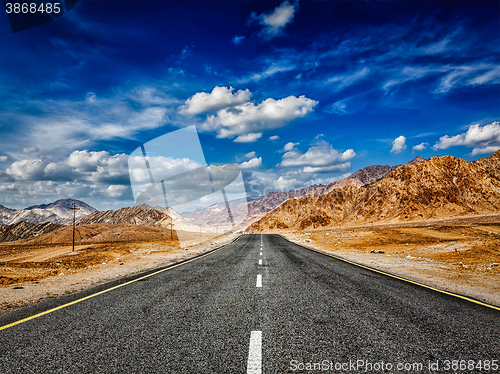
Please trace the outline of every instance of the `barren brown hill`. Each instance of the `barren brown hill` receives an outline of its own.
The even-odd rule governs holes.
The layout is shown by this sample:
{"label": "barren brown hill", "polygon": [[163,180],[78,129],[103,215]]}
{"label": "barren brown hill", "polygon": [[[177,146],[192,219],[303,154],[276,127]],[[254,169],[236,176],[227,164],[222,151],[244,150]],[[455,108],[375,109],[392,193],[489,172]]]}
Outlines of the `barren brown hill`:
{"label": "barren brown hill", "polygon": [[[76,226],[75,231],[75,239],[76,243],[95,242],[130,241],[139,241],[156,240],[170,238],[170,231],[165,228],[131,224],[90,224]],[[73,226],[65,226],[51,232],[29,239],[19,240],[15,242],[15,246],[31,245],[68,244],[72,243]],[[8,245],[13,243],[4,243]]]}
{"label": "barren brown hill", "polygon": [[77,225],[83,225],[96,223],[105,224],[117,224],[126,223],[130,224],[152,226],[154,227],[163,226],[164,221],[168,221],[170,224],[170,217],[166,214],[157,210],[147,208],[140,206],[136,206],[134,207],[129,207],[120,209],[117,211],[110,210],[106,211],[96,211],[81,219],[77,223]]}
{"label": "barren brown hill", "polygon": [[413,160],[412,160],[407,163],[407,165],[413,165],[418,163],[425,162],[426,160],[426,159],[420,156],[415,157]]}
{"label": "barren brown hill", "polygon": [[359,170],[352,175],[337,182],[333,183],[330,191],[336,188],[340,188],[348,186],[352,186],[360,188],[366,185],[371,184],[381,179],[394,170],[400,166],[400,165],[393,166],[391,167],[387,165],[373,165]]}
{"label": "barren brown hill", "polygon": [[154,227],[163,227],[170,228],[171,221],[175,230],[199,232],[199,227],[191,224],[171,208],[153,207],[146,204],[142,204],[138,206],[123,208],[116,211],[111,210],[105,211],[97,211],[90,214],[77,222],[77,225],[100,224],[130,224]]}
{"label": "barren brown hill", "polygon": [[[230,204],[230,208],[233,215],[239,217],[245,216],[248,212],[249,217],[261,216],[275,208],[288,199],[296,197],[309,196],[318,196],[327,192],[331,189],[329,185],[313,185],[302,189],[282,192],[270,192],[263,197],[253,201],[234,204]],[[207,223],[213,226],[220,225],[230,225],[226,206],[222,204],[218,204],[205,209],[185,214],[182,216],[194,224],[203,224]]]}
{"label": "barren brown hill", "polygon": [[476,165],[483,169],[484,170],[494,178],[500,180],[500,150],[498,151],[497,151],[491,156],[487,158],[483,158],[476,161],[472,161],[471,163]]}
{"label": "barren brown hill", "polygon": [[22,221],[17,223],[9,225],[0,225],[0,242],[8,242],[17,240],[22,239],[27,239],[47,233],[65,226],[54,223],[48,222],[41,224],[35,224],[28,222]]}
{"label": "barren brown hill", "polygon": [[471,164],[454,156],[434,157],[426,161],[412,165],[403,165],[394,170],[381,180],[365,188],[358,188],[350,186],[332,190],[329,194],[318,197],[308,197],[289,200],[250,226],[250,231],[259,232],[277,229],[288,230],[299,230],[333,226],[377,222],[397,222],[466,215],[474,215],[500,212],[500,181],[494,177],[486,170],[497,162],[498,152],[489,158]]}
{"label": "barren brown hill", "polygon": [[[304,197],[317,197],[328,193],[334,189],[347,186],[362,187],[373,183],[381,179],[393,170],[397,169],[400,165],[392,166],[372,165],[359,170],[352,175],[336,182],[325,185],[314,185],[295,190],[279,192],[270,192],[263,197],[249,202],[235,203],[231,204],[231,210],[234,215],[241,217],[248,213],[248,218],[247,222],[251,222],[263,216],[277,207],[288,199]],[[230,225],[228,217],[227,209],[223,204],[218,204],[205,209],[189,213],[183,215],[186,219],[195,224],[201,224],[208,223],[212,225]],[[419,163],[426,160],[418,155],[417,157],[410,161],[408,165]]]}
{"label": "barren brown hill", "polygon": [[[359,170],[350,176],[341,180],[330,185],[328,192],[336,188],[340,188],[348,186],[361,187],[372,184],[380,180],[393,171],[402,165],[388,166],[390,165],[372,165]],[[409,161],[406,165],[414,165],[426,161],[426,159],[420,156],[416,156],[413,160]]]}

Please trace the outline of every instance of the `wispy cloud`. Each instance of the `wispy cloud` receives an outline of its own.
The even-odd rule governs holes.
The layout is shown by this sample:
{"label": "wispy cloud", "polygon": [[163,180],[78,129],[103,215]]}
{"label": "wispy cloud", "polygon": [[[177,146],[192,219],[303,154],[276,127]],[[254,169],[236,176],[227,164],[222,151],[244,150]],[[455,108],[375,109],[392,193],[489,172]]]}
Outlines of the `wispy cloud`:
{"label": "wispy cloud", "polygon": [[279,73],[282,73],[294,70],[297,68],[295,64],[285,61],[286,62],[280,61],[276,61],[270,60],[272,61],[266,61],[267,66],[263,71],[251,74],[237,79],[236,81],[239,83],[258,82],[264,79],[269,78]]}
{"label": "wispy cloud", "polygon": [[286,25],[293,21],[294,15],[298,8],[298,2],[292,4],[287,0],[282,3],[272,11],[258,15],[255,13],[250,14],[249,23],[255,22],[261,25],[262,27],[260,34],[263,38],[269,40],[281,35],[283,35],[283,31]]}
{"label": "wispy cloud", "polygon": [[421,143],[412,147],[412,152],[416,152],[414,151],[420,152],[428,148],[429,144],[430,143],[424,142]]}
{"label": "wispy cloud", "polygon": [[[149,86],[142,86],[132,88],[126,91],[118,90],[112,95],[105,97],[100,97],[91,92],[86,94],[81,100],[55,100],[51,99],[37,100],[22,97],[16,100],[11,100],[8,109],[4,111],[0,121],[2,128],[2,137],[14,139],[20,135],[17,129],[22,128],[26,135],[22,135],[23,143],[21,149],[22,153],[40,152],[42,154],[64,154],[73,150],[87,148],[100,141],[120,138],[129,139],[141,132],[156,129],[165,125],[173,108],[178,107],[181,102],[169,96],[155,87]],[[5,149],[12,153],[17,152],[14,146],[18,141],[6,145]],[[9,122],[18,126],[3,126]]]}
{"label": "wispy cloud", "polygon": [[234,43],[232,44],[239,45],[245,38],[245,36],[238,36],[236,35],[230,40]]}
{"label": "wispy cloud", "polygon": [[334,84],[334,92],[338,92],[351,85],[361,80],[366,77],[370,73],[370,69],[368,67],[364,67],[352,73],[348,73],[335,76],[327,79],[324,83],[327,85]]}
{"label": "wispy cloud", "polygon": [[254,142],[260,138],[262,137],[262,133],[250,133],[248,134],[240,135],[234,139],[234,142],[239,143],[249,143]]}
{"label": "wispy cloud", "polygon": [[478,63],[479,64],[474,64],[459,66],[451,66],[447,67],[447,74],[441,78],[436,89],[436,92],[441,93],[447,92],[454,89],[466,86],[492,85],[496,84],[500,84],[500,67],[498,64]]}

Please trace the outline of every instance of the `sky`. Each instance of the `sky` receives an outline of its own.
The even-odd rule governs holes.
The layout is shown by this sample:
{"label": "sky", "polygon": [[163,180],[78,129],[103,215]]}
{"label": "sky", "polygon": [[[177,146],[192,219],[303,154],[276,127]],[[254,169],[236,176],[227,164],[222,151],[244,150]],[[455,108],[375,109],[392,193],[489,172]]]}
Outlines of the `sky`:
{"label": "sky", "polygon": [[[98,209],[115,209],[135,205],[129,170],[129,156],[142,145],[170,132],[195,125],[206,163],[232,163],[240,165],[247,194],[256,195],[334,182],[370,165],[399,165],[419,155],[426,158],[451,154],[469,161],[492,155],[500,146],[500,1],[459,1],[276,1],[81,1],[70,12],[48,23],[13,34],[5,12],[0,15],[0,205],[17,209],[70,197],[80,199]],[[179,165],[172,159],[164,165],[174,169]]]}

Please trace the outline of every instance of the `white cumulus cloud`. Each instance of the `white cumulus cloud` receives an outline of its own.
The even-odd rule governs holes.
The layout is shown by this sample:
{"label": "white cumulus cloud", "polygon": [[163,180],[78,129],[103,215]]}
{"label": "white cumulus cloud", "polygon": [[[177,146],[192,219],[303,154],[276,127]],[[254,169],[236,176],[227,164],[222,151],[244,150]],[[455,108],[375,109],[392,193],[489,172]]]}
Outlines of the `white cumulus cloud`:
{"label": "white cumulus cloud", "polygon": [[51,181],[55,182],[66,181],[82,181],[86,183],[110,184],[123,185],[129,182],[127,163],[128,156],[124,154],[119,154],[112,156],[106,151],[97,152],[84,150],[80,151],[73,151],[67,158],[57,162],[44,159],[19,160],[12,163],[6,170],[6,174],[17,181]]}
{"label": "white cumulus cloud", "polygon": [[211,93],[199,92],[194,95],[190,98],[186,100],[185,105],[181,109],[181,113],[192,114],[198,114],[203,112],[219,110],[220,109],[225,108],[246,102],[250,99],[251,95],[250,91],[248,89],[244,90],[240,90],[233,94],[233,87],[223,87],[215,86]]}
{"label": "white cumulus cloud", "polygon": [[406,137],[402,136],[397,137],[392,143],[392,148],[390,152],[393,153],[399,153],[403,151],[407,148],[406,143]]}
{"label": "white cumulus cloud", "polygon": [[78,150],[71,153],[67,160],[67,164],[72,167],[84,171],[95,171],[100,161],[110,156],[108,152],[104,151],[94,152],[90,152],[86,150],[80,151]]}
{"label": "white cumulus cloud", "polygon": [[128,191],[128,187],[123,185],[110,185],[106,190],[106,192],[109,196],[113,198],[120,197],[126,192]]}
{"label": "white cumulus cloud", "polygon": [[333,148],[332,145],[327,142],[322,140],[315,144],[304,153],[294,147],[294,143],[288,143],[285,147],[286,152],[282,157],[282,162],[277,165],[284,167],[303,167],[302,171],[307,173],[326,172],[343,172],[348,171],[351,167],[350,160],[357,155],[352,148],[341,153]]}
{"label": "white cumulus cloud", "polygon": [[476,124],[470,126],[466,133],[459,134],[451,137],[447,135],[440,137],[439,141],[432,147],[435,150],[447,149],[454,146],[465,146],[473,149],[471,153],[473,155],[492,153],[500,149],[500,122],[496,121],[483,126]]}
{"label": "white cumulus cloud", "polygon": [[261,166],[262,164],[262,158],[260,157],[256,158],[256,156],[248,161],[244,162],[239,165],[241,169],[253,169]]}
{"label": "white cumulus cloud", "polygon": [[230,108],[219,110],[216,115],[210,115],[205,122],[201,125],[201,129],[208,131],[214,131],[218,132],[217,138],[231,138],[240,135],[261,133],[263,131],[279,128],[284,126],[296,119],[305,117],[309,113],[313,111],[318,102],[302,95],[301,97],[291,96],[277,100],[269,98],[257,105],[253,103],[249,102]]}
{"label": "white cumulus cloud", "polygon": [[299,143],[288,142],[284,147],[284,150],[285,152],[290,151],[296,146],[294,145],[299,145]]}
{"label": "white cumulus cloud", "polygon": [[16,179],[23,180],[35,180],[40,179],[43,175],[46,164],[40,159],[33,160],[22,160],[16,161],[5,171],[10,175]]}

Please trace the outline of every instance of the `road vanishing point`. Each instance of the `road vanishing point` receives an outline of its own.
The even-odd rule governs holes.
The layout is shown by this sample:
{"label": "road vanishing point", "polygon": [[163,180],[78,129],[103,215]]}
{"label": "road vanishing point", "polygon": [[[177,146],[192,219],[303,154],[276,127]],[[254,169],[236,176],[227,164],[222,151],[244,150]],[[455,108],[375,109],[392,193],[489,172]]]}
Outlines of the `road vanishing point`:
{"label": "road vanishing point", "polygon": [[[280,235],[242,235],[231,244],[189,261],[42,302],[0,315],[0,373],[232,373],[431,373],[440,372],[494,373],[491,364],[500,358],[500,309],[472,300],[429,288],[293,244]],[[452,370],[452,365],[469,364],[466,370]],[[487,361],[491,367],[489,371],[477,369]]]}

